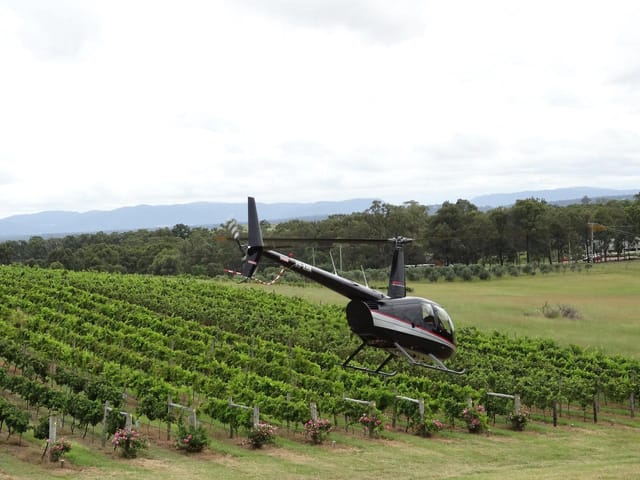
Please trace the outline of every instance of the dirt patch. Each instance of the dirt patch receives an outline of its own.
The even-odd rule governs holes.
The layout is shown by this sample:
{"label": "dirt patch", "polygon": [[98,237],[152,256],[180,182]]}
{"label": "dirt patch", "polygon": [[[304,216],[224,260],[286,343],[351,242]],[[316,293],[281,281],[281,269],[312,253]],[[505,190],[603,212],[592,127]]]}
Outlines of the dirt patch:
{"label": "dirt patch", "polygon": [[163,472],[158,476],[161,478],[177,478],[184,474],[184,467],[181,465],[177,465],[167,460],[163,459],[139,457],[131,460],[132,464],[142,469],[157,472]]}
{"label": "dirt patch", "polygon": [[307,455],[288,449],[273,448],[266,452],[269,455],[286,461],[290,463],[305,465],[318,461],[313,458]]}
{"label": "dirt patch", "polygon": [[228,466],[232,466],[240,464],[241,460],[231,455],[218,452],[210,448],[204,448],[201,452],[189,453],[183,452],[180,454],[192,461],[213,462]]}
{"label": "dirt patch", "polygon": [[[5,452],[20,461],[49,472],[50,476],[62,475],[66,474],[70,471],[82,471],[83,468],[73,464],[69,461],[49,462],[48,452],[43,456],[44,446],[40,447],[35,445],[24,442],[20,444],[11,442],[11,440],[8,442],[0,442],[0,445]],[[5,480],[13,477],[0,475],[0,479]]]}
{"label": "dirt patch", "polygon": [[20,460],[24,461],[28,461],[32,463],[37,463],[40,461],[40,457],[42,453],[32,446],[26,443],[19,444],[10,440],[11,441],[4,441],[0,442],[1,448],[12,456]]}
{"label": "dirt patch", "polygon": [[407,445],[405,444],[407,443],[396,440],[388,439],[383,439],[385,438],[376,441],[388,447],[399,448],[403,448]]}
{"label": "dirt patch", "polygon": [[335,442],[329,441],[321,446],[320,448],[326,449],[331,451],[346,452],[350,453],[355,452],[359,452],[363,449],[352,446],[342,444]]}
{"label": "dirt patch", "polygon": [[62,467],[58,462],[50,462],[48,458],[48,452],[43,456],[44,445],[41,449],[31,444],[25,443],[18,444],[16,443],[4,442],[0,444],[3,449],[13,457],[23,462],[35,465],[39,465],[45,469],[59,469],[65,467],[69,469],[78,469],[68,462],[64,462]]}

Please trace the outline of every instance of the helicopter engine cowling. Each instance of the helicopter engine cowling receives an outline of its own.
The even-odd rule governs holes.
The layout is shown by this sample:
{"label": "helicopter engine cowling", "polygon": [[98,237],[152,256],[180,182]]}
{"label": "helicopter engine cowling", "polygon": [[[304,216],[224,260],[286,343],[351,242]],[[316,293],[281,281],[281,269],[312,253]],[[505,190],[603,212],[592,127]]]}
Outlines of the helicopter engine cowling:
{"label": "helicopter engine cowling", "polygon": [[360,336],[374,333],[374,325],[371,311],[365,302],[358,300],[351,300],[346,307],[346,314],[348,322],[352,331]]}

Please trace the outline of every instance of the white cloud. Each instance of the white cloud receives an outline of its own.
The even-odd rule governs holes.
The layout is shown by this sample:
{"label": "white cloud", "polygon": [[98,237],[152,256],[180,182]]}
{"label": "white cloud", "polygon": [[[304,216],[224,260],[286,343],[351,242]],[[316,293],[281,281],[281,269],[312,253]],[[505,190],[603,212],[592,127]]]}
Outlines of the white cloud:
{"label": "white cloud", "polygon": [[239,0],[238,4],[244,4],[249,13],[260,12],[282,20],[293,27],[306,27],[329,30],[334,29],[343,29],[363,36],[365,40],[376,43],[391,44],[405,40],[422,32],[425,26],[424,17],[426,3],[419,0],[397,0],[390,4],[382,0],[351,0],[347,2],[340,0],[308,0],[304,1],[288,0]]}
{"label": "white cloud", "polygon": [[33,55],[40,60],[77,60],[82,54],[86,46],[97,39],[99,35],[100,26],[97,18],[85,3],[72,0],[58,0],[54,2],[45,0],[4,0],[0,4],[0,8],[5,5],[4,12],[7,17],[11,17],[12,30],[22,44]]}
{"label": "white cloud", "polygon": [[241,201],[250,193],[263,202],[372,197],[398,203],[408,200],[432,203],[486,193],[590,184],[615,188],[636,188],[639,182],[640,91],[638,87],[640,32],[635,25],[640,8],[636,2],[474,2],[370,1],[206,0],[166,1],[0,0],[0,170],[0,216],[50,209],[86,210],[142,203],[181,203],[200,200]]}

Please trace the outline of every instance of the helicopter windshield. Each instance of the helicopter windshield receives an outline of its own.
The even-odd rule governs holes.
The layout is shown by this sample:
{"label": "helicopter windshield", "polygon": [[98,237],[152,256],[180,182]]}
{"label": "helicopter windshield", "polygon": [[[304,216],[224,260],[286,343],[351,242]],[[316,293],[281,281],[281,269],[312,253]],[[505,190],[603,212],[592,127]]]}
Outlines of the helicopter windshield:
{"label": "helicopter windshield", "polygon": [[425,302],[422,303],[422,316],[425,325],[431,328],[435,328],[436,324],[436,319],[431,303]]}
{"label": "helicopter windshield", "polygon": [[438,321],[438,327],[442,330],[448,334],[453,338],[454,332],[454,328],[452,320],[448,314],[443,308],[433,304],[433,310]]}
{"label": "helicopter windshield", "polygon": [[422,304],[422,315],[425,326],[429,327],[437,331],[445,333],[453,339],[454,329],[451,319],[447,313],[442,307],[427,301]]}

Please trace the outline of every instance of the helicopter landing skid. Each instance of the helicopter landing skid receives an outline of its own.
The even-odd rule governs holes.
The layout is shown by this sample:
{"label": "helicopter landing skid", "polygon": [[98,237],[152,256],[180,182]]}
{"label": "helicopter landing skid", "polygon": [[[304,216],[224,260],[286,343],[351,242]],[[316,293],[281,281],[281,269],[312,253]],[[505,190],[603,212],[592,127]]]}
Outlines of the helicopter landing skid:
{"label": "helicopter landing skid", "polygon": [[465,370],[457,371],[449,368],[445,366],[443,362],[434,355],[429,353],[429,356],[435,364],[430,364],[418,361],[409,354],[401,345],[396,342],[394,342],[395,347],[407,360],[411,365],[413,365],[440,371],[451,374],[460,375],[465,373]]}
{"label": "helicopter landing skid", "polygon": [[363,341],[361,345],[344,361],[342,365],[344,368],[348,368],[369,373],[377,374],[390,377],[396,375],[397,371],[389,372],[383,371],[382,368],[395,356],[392,352],[375,370],[360,366],[350,364],[351,360],[368,344]]}
{"label": "helicopter landing skid", "polygon": [[370,373],[377,374],[390,377],[396,375],[398,371],[387,372],[381,369],[392,359],[396,356],[396,351],[400,353],[408,362],[409,364],[447,373],[458,375],[464,374],[466,370],[457,371],[446,367],[442,361],[432,354],[428,354],[434,364],[421,362],[417,360],[403,347],[398,343],[394,341],[394,347],[388,348],[388,351],[392,349],[396,350],[392,353],[375,369],[354,365],[350,363],[354,358],[364,347],[368,345],[364,340],[361,345],[343,362],[342,367]]}

